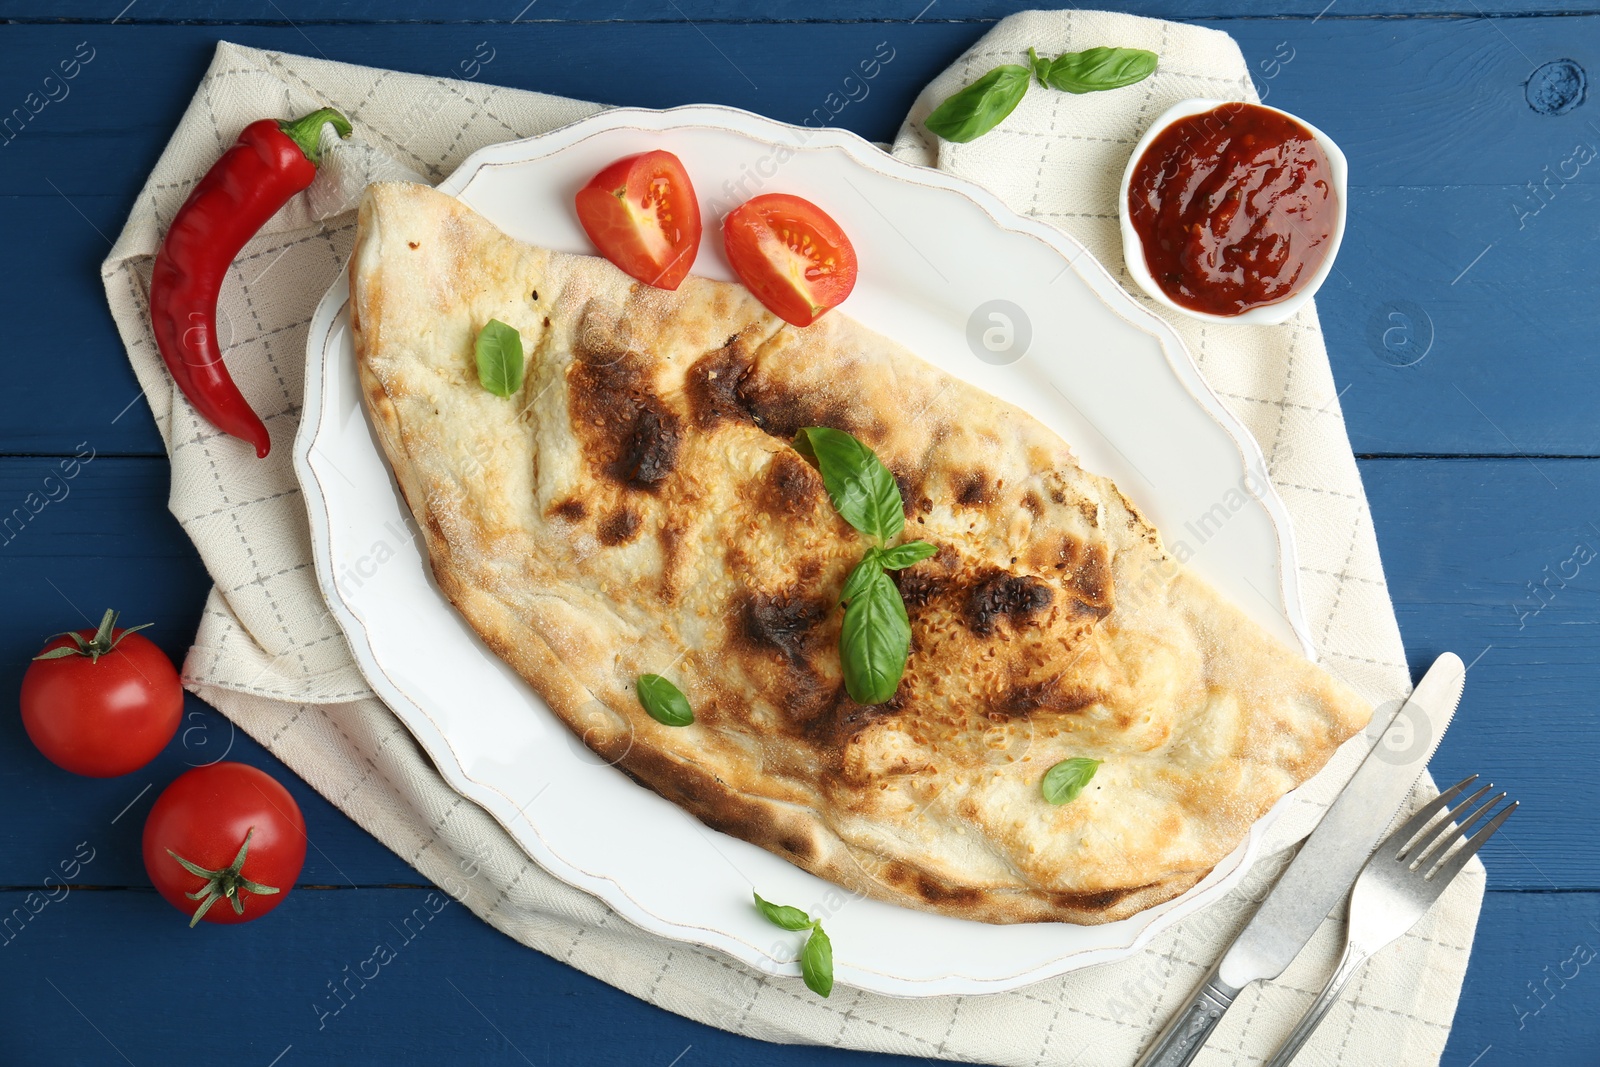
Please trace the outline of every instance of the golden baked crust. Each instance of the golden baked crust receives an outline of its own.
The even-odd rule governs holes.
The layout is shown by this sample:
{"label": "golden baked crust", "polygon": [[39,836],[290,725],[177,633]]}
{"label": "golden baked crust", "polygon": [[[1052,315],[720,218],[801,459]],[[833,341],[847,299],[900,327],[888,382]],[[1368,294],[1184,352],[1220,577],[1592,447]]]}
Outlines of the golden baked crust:
{"label": "golden baked crust", "polygon": [[[848,889],[888,901],[985,922],[1118,920],[1185,891],[1232,850],[1274,801],[1315,772],[1371,712],[1350,690],[1276,641],[1167,554],[1156,532],[1107,479],[1080,470],[1065,443],[1029,415],[953,378],[837,312],[802,330],[770,317],[741,286],[692,277],[675,293],[636,284],[602,259],[551,252],[511,240],[458,201],[421,186],[390,182],[370,187],[360,209],[350,312],[366,402],[398,482],[424,533],[436,580],[470,624],[598,754],[713,827],[748,840]],[[907,504],[907,535],[935,543],[939,555],[896,575],[913,625],[913,649],[897,696],[881,707],[856,706],[842,689],[837,592],[866,545],[831,507],[817,473],[789,443],[808,424],[846,429],[870,445],[896,475]],[[472,351],[475,334],[492,317],[519,329],[529,361],[522,392],[501,400],[478,385]],[[697,723],[677,729],[654,722],[637,703],[634,681],[644,672],[668,675],[692,701]],[[1105,760],[1075,801],[1052,807],[1039,794],[1043,772],[1072,755]]]}

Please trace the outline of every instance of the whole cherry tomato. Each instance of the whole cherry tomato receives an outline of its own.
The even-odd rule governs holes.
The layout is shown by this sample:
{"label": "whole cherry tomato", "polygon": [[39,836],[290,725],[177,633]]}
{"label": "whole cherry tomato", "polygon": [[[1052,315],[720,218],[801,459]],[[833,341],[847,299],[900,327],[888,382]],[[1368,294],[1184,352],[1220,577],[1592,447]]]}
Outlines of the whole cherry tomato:
{"label": "whole cherry tomato", "polygon": [[190,916],[191,928],[201,920],[228,924],[252,921],[274,909],[288,895],[303,865],[307,844],[305,821],[294,799],[282,785],[262,770],[236,762],[222,762],[190,770],[170,784],[156,801],[145,823],[142,844],[144,864],[155,888],[172,905]]}
{"label": "whole cherry tomato", "polygon": [[63,769],[90,777],[111,777],[126,774],[150,762],[172,739],[181,721],[183,700],[180,678],[164,651],[136,632],[145,626],[115,629],[117,613],[108,609],[99,627],[56,635],[33,661],[24,677],[21,693],[21,712],[28,736],[44,755]]}

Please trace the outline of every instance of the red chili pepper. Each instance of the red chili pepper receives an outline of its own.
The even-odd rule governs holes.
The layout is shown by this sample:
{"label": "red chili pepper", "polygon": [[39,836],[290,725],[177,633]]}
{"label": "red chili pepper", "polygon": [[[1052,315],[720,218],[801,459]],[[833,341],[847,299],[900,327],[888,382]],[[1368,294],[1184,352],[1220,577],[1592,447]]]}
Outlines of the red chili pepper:
{"label": "red chili pepper", "polygon": [[156,344],[173,378],[194,407],[216,427],[255,446],[258,457],[266,457],[272,444],[266,427],[242,395],[223,362],[216,334],[216,308],[222,282],[236,255],[263,224],[295,194],[312,184],[320,158],[319,143],[323,124],[331,123],[340,137],[350,136],[351,124],[339,112],[327,107],[292,122],[265,119],[246,126],[237,140],[199,182],[176,214],[154,263],[149,298]]}

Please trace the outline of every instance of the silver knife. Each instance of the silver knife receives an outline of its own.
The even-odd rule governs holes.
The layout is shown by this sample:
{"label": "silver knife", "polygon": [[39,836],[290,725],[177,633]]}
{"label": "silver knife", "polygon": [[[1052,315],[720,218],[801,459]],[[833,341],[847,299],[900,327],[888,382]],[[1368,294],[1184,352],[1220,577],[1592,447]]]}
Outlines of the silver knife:
{"label": "silver knife", "polygon": [[1316,827],[1263,904],[1214,967],[1203,984],[1167,1025],[1134,1067],[1183,1067],[1191,1062],[1240,992],[1253,981],[1277,978],[1297,956],[1335,905],[1349,893],[1352,883],[1425,768],[1456,710],[1465,683],[1465,666],[1455,653],[1445,653],[1436,660],[1408,699],[1384,727],[1385,733],[1398,722],[1407,722],[1420,736],[1411,751],[1398,753],[1384,746],[1383,736]]}

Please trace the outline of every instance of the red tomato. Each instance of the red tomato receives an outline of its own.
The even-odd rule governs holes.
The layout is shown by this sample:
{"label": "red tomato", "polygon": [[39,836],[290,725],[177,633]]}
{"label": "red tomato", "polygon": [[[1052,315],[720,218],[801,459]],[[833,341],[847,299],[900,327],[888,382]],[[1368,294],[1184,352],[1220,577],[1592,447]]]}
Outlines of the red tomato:
{"label": "red tomato", "polygon": [[264,771],[236,762],[222,762],[187,771],[168,786],[153,806],[144,826],[142,848],[145,867],[156,889],[170,903],[191,917],[191,928],[201,920],[229,924],[253,921],[278,906],[289,893],[303,865],[307,844],[304,818],[288,790]]}
{"label": "red tomato", "polygon": [[772,312],[795,326],[807,326],[849,296],[857,278],[857,260],[853,246],[838,224],[817,206],[795,195],[765,194],[745,202],[727,216],[724,225],[725,250],[733,270],[748,289]]}
{"label": "red tomato", "polygon": [[602,255],[630,276],[658,288],[675,290],[688,274],[696,256],[702,231],[698,202],[687,173],[678,157],[669,152],[657,150],[619,159],[599,173],[576,196],[577,215],[583,227]]}
{"label": "red tomato", "polygon": [[157,646],[133,630],[115,628],[116,612],[107,611],[98,629],[64,633],[52,639],[30,665],[24,677],[20,699],[23,721],[30,739],[46,757],[65,770],[90,777],[111,777],[128,773],[150,762],[174,736],[182,717],[182,685],[170,660]]}

